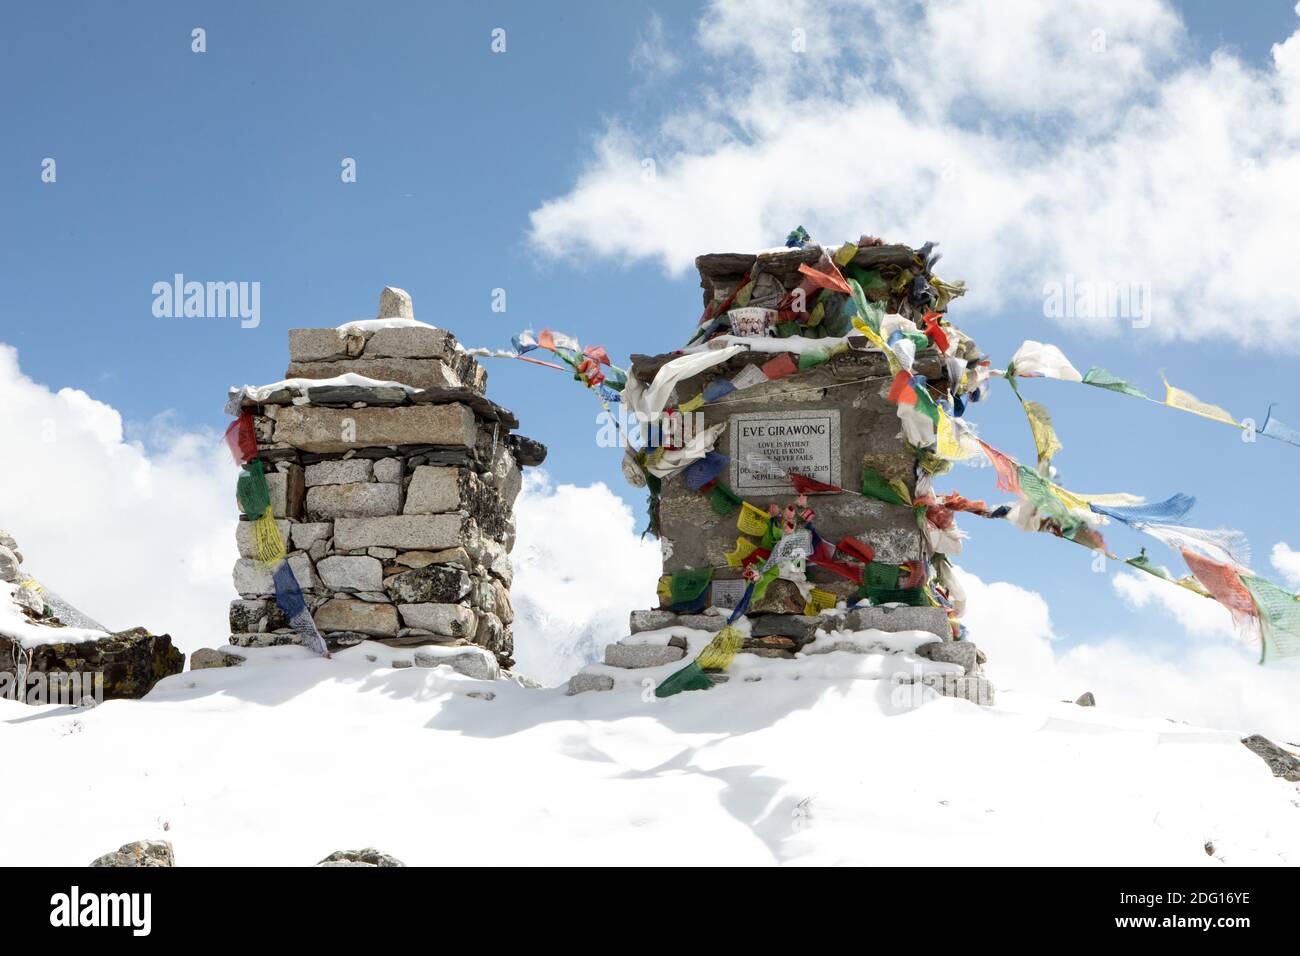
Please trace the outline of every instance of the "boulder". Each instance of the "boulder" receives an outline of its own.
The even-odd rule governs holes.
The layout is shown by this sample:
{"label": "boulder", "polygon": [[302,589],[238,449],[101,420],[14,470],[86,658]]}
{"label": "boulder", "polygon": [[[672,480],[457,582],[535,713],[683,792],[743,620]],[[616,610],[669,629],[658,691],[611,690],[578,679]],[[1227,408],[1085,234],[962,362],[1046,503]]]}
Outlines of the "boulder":
{"label": "boulder", "polygon": [[612,690],[614,686],[614,679],[607,675],[580,673],[571,677],[567,686],[566,695],[571,696],[590,691],[605,691]]}
{"label": "boulder", "polygon": [[921,645],[916,652],[918,656],[935,662],[956,663],[963,667],[967,675],[975,675],[977,668],[977,650],[974,644],[967,641],[937,641]]}
{"label": "boulder", "polygon": [[190,670],[221,668],[238,666],[245,662],[246,658],[233,652],[208,648],[201,648],[190,654]]}
{"label": "boulder", "polygon": [[13,549],[4,545],[0,545],[0,581],[10,582],[10,583],[18,581],[20,573],[20,561]]}
{"label": "boulder", "polygon": [[457,651],[439,648],[427,648],[414,652],[414,666],[425,668],[447,665],[457,672],[469,677],[481,680],[496,680],[500,675],[500,669],[496,659],[492,654],[476,649],[468,648]]}
{"label": "boulder", "polygon": [[1097,705],[1092,691],[1087,691],[1074,701],[1076,705],[1084,707],[1093,707]]}
{"label": "boulder", "polygon": [[124,845],[114,852],[99,857],[90,864],[91,867],[137,867],[154,868],[175,866],[174,848],[170,842],[146,840],[134,842]]}
{"label": "boulder", "polygon": [[374,848],[367,848],[362,850],[342,851],[336,851],[317,863],[316,867],[404,867],[405,864],[393,857]]}
{"label": "boulder", "polygon": [[605,647],[604,663],[609,666],[624,668],[642,668],[659,666],[676,662],[682,660],[685,653],[682,648],[670,645],[642,644],[610,644]]}
{"label": "boulder", "polygon": [[1300,760],[1293,754],[1261,735],[1252,735],[1242,739],[1242,744],[1266,762],[1273,775],[1290,782],[1300,782]]}
{"label": "boulder", "polygon": [[[143,628],[138,627],[111,634],[98,640],[64,643],[49,643],[30,648],[31,658],[27,674],[61,675],[66,674],[102,676],[104,699],[137,699],[143,697],[163,678],[179,673],[184,669],[185,655],[175,648],[169,635],[153,635]],[[0,669],[13,671],[14,647],[10,639],[0,636]],[[57,629],[51,628],[52,635],[57,635]]]}

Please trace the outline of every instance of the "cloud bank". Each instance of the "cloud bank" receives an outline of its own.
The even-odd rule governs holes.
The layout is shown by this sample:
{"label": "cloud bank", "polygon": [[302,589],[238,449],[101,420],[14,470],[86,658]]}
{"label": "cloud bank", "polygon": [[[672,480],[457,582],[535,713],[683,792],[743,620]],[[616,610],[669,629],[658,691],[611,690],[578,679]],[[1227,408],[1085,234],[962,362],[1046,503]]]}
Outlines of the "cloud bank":
{"label": "cloud bank", "polygon": [[[698,252],[765,248],[799,223],[828,242],[857,237],[861,230],[913,244],[936,238],[959,271],[941,276],[973,279],[968,310],[1041,309],[1048,282],[1103,296],[1149,288],[1151,332],[1163,340],[1224,338],[1296,349],[1289,318],[1300,308],[1300,286],[1278,279],[1289,274],[1294,223],[1300,212],[1300,30],[1279,40],[1262,68],[1225,51],[1197,57],[1174,8],[1161,0],[1092,0],[1060,6],[1025,0],[941,0],[923,5],[892,0],[712,0],[691,37],[665,37],[657,20],[649,28],[657,49],[694,75],[683,98],[669,102],[652,122],[617,116],[596,136],[592,159],[568,192],[544,202],[531,214],[531,241],[550,255],[657,261],[672,275],[686,271]],[[1105,334],[1130,330],[1133,314],[1097,301],[1058,317]]]}

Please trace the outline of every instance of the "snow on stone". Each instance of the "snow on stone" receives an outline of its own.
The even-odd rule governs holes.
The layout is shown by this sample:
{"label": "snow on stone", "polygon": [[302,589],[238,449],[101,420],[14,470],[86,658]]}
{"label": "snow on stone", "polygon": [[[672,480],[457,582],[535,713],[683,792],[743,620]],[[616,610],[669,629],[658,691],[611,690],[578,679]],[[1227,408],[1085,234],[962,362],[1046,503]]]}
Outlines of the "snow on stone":
{"label": "snow on stone", "polygon": [[354,321],[346,323],[337,327],[340,339],[345,339],[350,334],[358,334],[371,333],[382,329],[397,328],[422,328],[435,329],[439,327],[410,318],[388,317]]}
{"label": "snow on stone", "polygon": [[301,397],[305,397],[306,389],[331,386],[387,387],[400,388],[412,394],[420,389],[398,382],[374,379],[357,373],[348,372],[328,378],[290,378],[262,386],[245,385],[237,387],[231,386],[229,390],[228,407],[236,407],[246,399],[256,403],[264,402],[268,397],[277,391],[284,389],[295,391]]}
{"label": "snow on stone", "polygon": [[108,636],[103,630],[45,625],[35,623],[25,615],[14,599],[14,595],[18,588],[17,584],[0,581],[0,636],[9,638],[28,649],[42,645],[60,643],[76,643],[99,640]]}

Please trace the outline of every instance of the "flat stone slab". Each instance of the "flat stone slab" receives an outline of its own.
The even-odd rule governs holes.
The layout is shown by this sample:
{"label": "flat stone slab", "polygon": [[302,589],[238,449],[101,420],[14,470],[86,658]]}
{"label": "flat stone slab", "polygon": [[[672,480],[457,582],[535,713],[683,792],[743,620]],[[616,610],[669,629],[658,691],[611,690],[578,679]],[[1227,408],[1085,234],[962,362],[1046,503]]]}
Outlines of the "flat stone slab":
{"label": "flat stone slab", "polygon": [[951,633],[948,617],[942,608],[901,606],[866,606],[849,611],[845,616],[844,628],[855,631],[872,629],[892,633],[909,630],[927,631],[946,641]]}
{"label": "flat stone slab", "polygon": [[604,664],[611,666],[625,668],[640,668],[655,667],[680,661],[684,656],[683,648],[670,645],[638,644],[610,644],[605,647]]}
{"label": "flat stone slab", "polygon": [[343,452],[349,449],[423,444],[472,448],[477,438],[475,418],[471,410],[463,404],[449,404],[390,408],[335,409],[310,406],[285,406],[276,418],[275,440],[309,452]]}
{"label": "flat stone slab", "polygon": [[345,372],[355,373],[376,381],[393,382],[419,389],[463,385],[455,371],[442,360],[406,358],[363,358],[338,361],[291,362],[286,371],[285,378],[327,379],[336,377]]}
{"label": "flat stone slab", "polygon": [[364,601],[331,599],[312,612],[318,631],[347,631],[379,637],[395,637],[398,630],[398,617],[396,609],[392,605],[371,603]]}
{"label": "flat stone slab", "polygon": [[401,550],[421,550],[438,551],[464,545],[467,537],[464,517],[458,514],[436,515],[402,515],[366,518],[338,518],[334,523],[334,546],[337,551],[350,551],[373,547],[389,547]]}
{"label": "flat stone slab", "polygon": [[684,627],[707,631],[712,633],[721,630],[726,622],[724,617],[717,615],[689,614],[678,614],[661,609],[632,610],[629,621],[631,634],[674,626]]}

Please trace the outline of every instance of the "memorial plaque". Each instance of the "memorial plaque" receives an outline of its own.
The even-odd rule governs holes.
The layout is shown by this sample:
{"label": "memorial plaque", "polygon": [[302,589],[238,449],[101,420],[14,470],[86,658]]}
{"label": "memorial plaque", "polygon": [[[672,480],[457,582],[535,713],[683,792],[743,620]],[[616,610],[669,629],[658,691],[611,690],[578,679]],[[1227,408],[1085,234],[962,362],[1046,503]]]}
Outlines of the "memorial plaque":
{"label": "memorial plaque", "polygon": [[711,602],[712,606],[723,609],[734,609],[742,598],[749,582],[743,579],[733,580],[714,580],[711,585]]}
{"label": "memorial plaque", "polygon": [[793,494],[788,474],[794,472],[821,482],[839,485],[840,481],[840,411],[836,409],[778,412],[750,412],[731,415],[728,422],[731,460],[730,473],[732,490],[741,495],[756,493]]}

